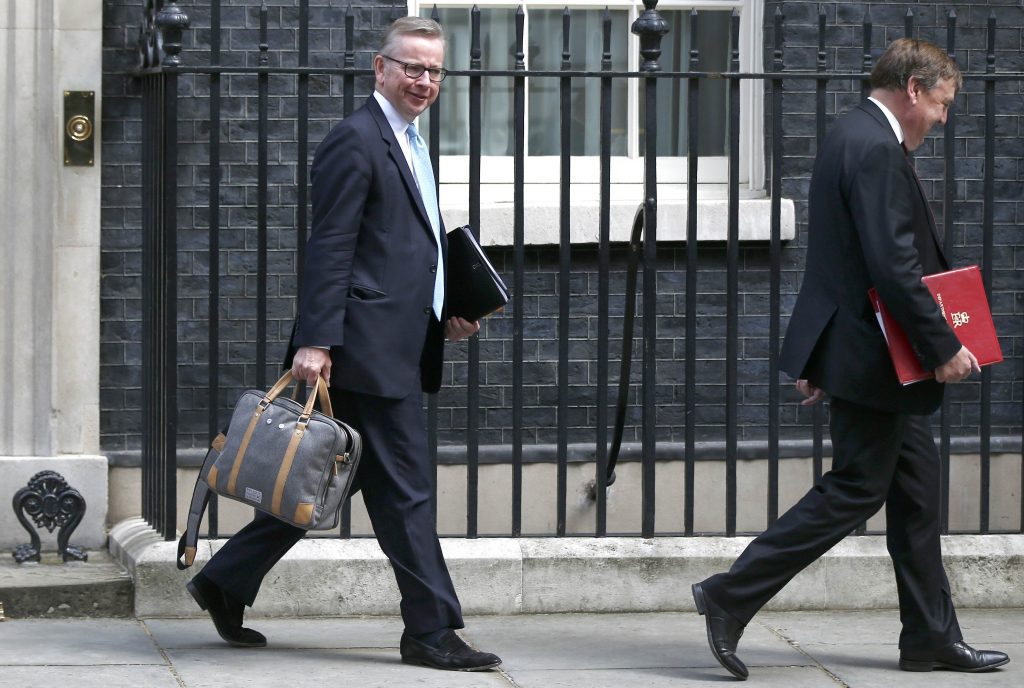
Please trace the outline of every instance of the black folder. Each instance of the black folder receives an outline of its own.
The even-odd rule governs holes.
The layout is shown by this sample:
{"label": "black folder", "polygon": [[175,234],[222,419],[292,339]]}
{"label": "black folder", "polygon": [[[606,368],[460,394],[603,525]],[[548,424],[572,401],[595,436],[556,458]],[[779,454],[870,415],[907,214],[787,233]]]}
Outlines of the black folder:
{"label": "black folder", "polygon": [[470,321],[475,321],[504,307],[508,301],[508,289],[489,261],[468,225],[451,230],[447,235],[448,254],[446,285],[447,315],[461,317]]}

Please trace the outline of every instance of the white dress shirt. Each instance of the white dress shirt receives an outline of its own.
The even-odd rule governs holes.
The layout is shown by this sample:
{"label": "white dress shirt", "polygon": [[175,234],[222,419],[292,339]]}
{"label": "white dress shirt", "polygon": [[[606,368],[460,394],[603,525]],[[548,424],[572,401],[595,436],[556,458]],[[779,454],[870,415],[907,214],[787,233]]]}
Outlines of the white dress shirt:
{"label": "white dress shirt", "polygon": [[899,143],[902,144],[904,140],[904,136],[902,128],[898,120],[888,108],[875,98],[869,96],[869,100],[876,104],[881,110],[893,129]]}

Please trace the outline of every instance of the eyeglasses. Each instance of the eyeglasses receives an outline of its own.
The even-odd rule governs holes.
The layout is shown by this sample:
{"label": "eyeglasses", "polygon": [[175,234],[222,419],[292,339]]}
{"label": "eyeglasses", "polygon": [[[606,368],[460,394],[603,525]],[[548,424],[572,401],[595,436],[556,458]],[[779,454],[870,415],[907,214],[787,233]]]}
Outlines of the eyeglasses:
{"label": "eyeglasses", "polygon": [[425,71],[428,75],[428,79],[432,82],[439,83],[443,81],[447,75],[447,70],[443,68],[428,68],[423,65],[414,63],[408,63],[380,53],[381,57],[392,61],[402,65],[406,76],[412,79],[417,79],[421,77]]}

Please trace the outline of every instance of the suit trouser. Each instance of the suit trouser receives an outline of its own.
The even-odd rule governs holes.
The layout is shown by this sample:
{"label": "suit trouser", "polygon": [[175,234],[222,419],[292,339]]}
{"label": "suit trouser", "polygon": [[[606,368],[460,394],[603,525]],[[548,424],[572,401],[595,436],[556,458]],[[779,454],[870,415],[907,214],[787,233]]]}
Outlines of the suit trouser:
{"label": "suit trouser", "polygon": [[833,446],[833,467],[804,497],[758,537],[754,539],[726,573],[713,576],[702,584],[709,597],[745,624],[795,576],[886,504],[887,546],[894,567],[903,629],[900,638],[901,649],[932,650],[962,640],[941,558],[939,515],[940,462],[927,417],[887,413],[835,398],[831,403],[831,434]]}
{"label": "suit trouser", "polygon": [[[435,527],[430,500],[433,490],[433,471],[429,460],[422,414],[422,395],[418,390],[399,401],[332,388],[331,399],[335,414],[363,434],[363,449],[353,490],[360,490],[378,542],[391,563],[401,595],[401,611],[407,632],[414,634],[428,633],[445,628],[463,628],[461,608],[442,554]],[[304,536],[305,531],[259,512],[255,519],[226,542],[203,568],[201,574],[247,605],[252,606],[264,576],[289,549]]]}

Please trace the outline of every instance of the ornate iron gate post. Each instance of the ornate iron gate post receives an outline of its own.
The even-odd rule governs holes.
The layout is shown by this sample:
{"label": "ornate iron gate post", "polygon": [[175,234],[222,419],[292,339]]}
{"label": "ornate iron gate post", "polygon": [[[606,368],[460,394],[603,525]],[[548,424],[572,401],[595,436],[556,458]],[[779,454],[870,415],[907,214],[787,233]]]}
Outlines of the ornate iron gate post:
{"label": "ornate iron gate post", "polygon": [[188,17],[175,1],[148,0],[139,39],[139,69],[143,98],[143,160],[142,169],[143,243],[143,355],[142,516],[167,540],[174,539],[176,522],[177,358],[177,95],[182,32],[190,25]]}

